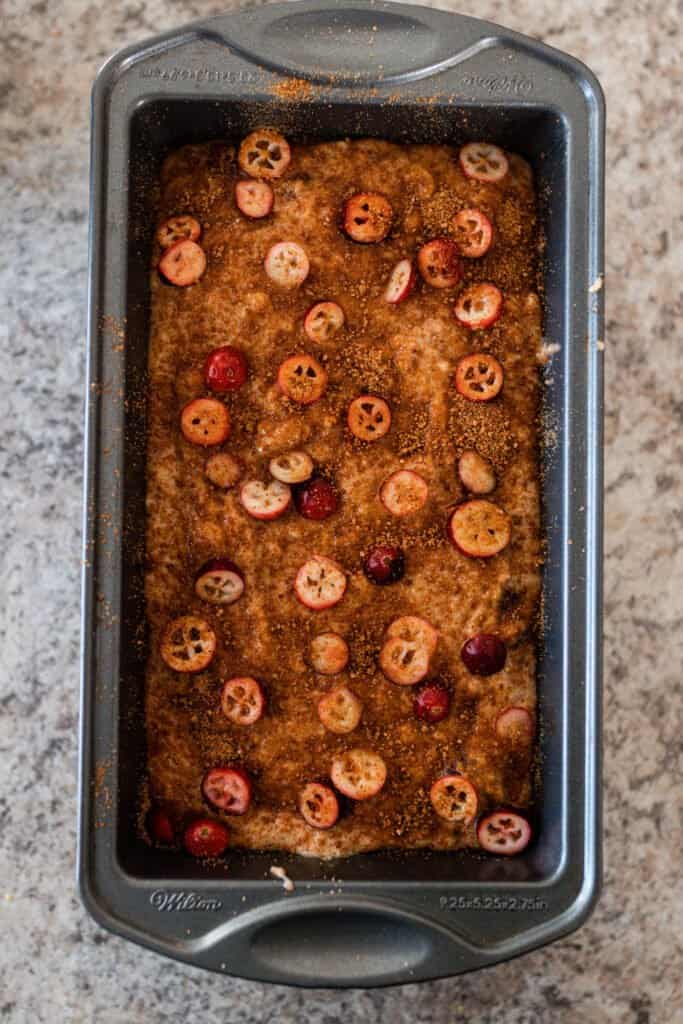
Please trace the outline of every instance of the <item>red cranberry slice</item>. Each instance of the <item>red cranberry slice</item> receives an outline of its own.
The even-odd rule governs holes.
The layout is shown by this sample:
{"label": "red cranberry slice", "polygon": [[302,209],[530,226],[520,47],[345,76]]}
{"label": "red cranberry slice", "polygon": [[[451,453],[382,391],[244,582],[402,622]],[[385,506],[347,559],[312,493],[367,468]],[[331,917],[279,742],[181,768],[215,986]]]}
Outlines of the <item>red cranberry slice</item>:
{"label": "red cranberry slice", "polygon": [[171,844],[174,840],[174,832],[170,817],[166,810],[158,806],[153,806],[149,811],[146,817],[146,829],[147,833],[153,841],[163,844]]}
{"label": "red cranberry slice", "polygon": [[411,293],[414,287],[416,276],[412,262],[408,259],[403,259],[396,264],[392,271],[386,288],[384,294],[385,301],[391,304],[398,304],[405,300]]}
{"label": "red cranberry slice", "polygon": [[358,397],[351,402],[348,409],[347,420],[349,428],[356,438],[363,441],[372,442],[378,440],[388,432],[391,424],[391,411],[389,406],[381,397],[365,394]]}
{"label": "red cranberry slice", "polygon": [[445,719],[449,714],[451,703],[451,697],[449,691],[442,685],[438,683],[431,683],[423,686],[418,692],[414,700],[414,713],[420,720],[435,724]]}
{"label": "red cranberry slice", "polygon": [[387,545],[378,545],[370,550],[364,559],[363,566],[365,574],[373,583],[382,586],[396,582],[403,578],[405,571],[405,556],[403,550],[397,546]]}
{"label": "red cranberry slice", "polygon": [[503,150],[493,144],[472,142],[467,144],[461,148],[459,156],[460,165],[466,177],[487,183],[494,183],[503,179],[508,171],[509,164]]}
{"label": "red cranberry slice", "polygon": [[469,638],[461,648],[461,658],[466,667],[473,675],[488,676],[498,673],[504,668],[507,657],[507,649],[503,640],[498,635],[481,633]]}
{"label": "red cranberry slice", "polygon": [[251,780],[245,771],[236,767],[216,767],[206,772],[203,779],[201,787],[203,796],[213,807],[230,814],[241,815],[247,811],[251,800],[252,790]]}
{"label": "red cranberry slice", "polygon": [[230,434],[230,419],[228,411],[224,404],[217,399],[205,398],[198,398],[185,405],[181,413],[181,431],[186,440],[193,444],[203,447],[215,446],[224,442]]}
{"label": "red cranberry slice", "polygon": [[192,240],[182,240],[168,247],[164,252],[158,264],[159,271],[168,282],[179,287],[186,287],[197,283],[205,271],[207,263],[206,256],[202,247]]}
{"label": "red cranberry slice", "polygon": [[316,477],[296,487],[295,493],[295,505],[300,515],[310,520],[319,521],[326,519],[337,511],[338,505],[338,499],[336,491],[328,481],[321,477]]}
{"label": "red cranberry slice", "polygon": [[327,372],[318,360],[308,354],[304,353],[287,358],[279,367],[277,378],[278,385],[284,394],[291,400],[302,405],[312,404],[320,399],[326,390],[328,378]]}
{"label": "red cranberry slice", "polygon": [[201,233],[200,223],[193,217],[189,215],[177,215],[163,222],[157,230],[157,240],[162,248],[166,249],[180,241],[187,240],[195,242],[199,240]]}
{"label": "red cranberry slice", "polygon": [[314,555],[305,562],[298,571],[294,585],[295,595],[301,603],[312,610],[324,610],[334,606],[341,600],[345,592],[347,584],[347,578],[341,567],[334,561],[324,556]]}
{"label": "red cranberry slice", "polygon": [[184,832],[184,845],[188,853],[197,858],[217,857],[223,854],[229,843],[229,832],[226,826],[210,818],[199,818],[190,824]]}
{"label": "red cranberry slice", "polygon": [[207,388],[215,393],[223,393],[237,390],[246,382],[248,373],[248,364],[243,352],[232,346],[226,345],[215,349],[208,354],[204,366],[204,375]]}
{"label": "red cranberry slice", "polygon": [[327,829],[331,827],[337,822],[339,815],[339,803],[336,795],[330,787],[320,783],[309,783],[304,786],[299,795],[298,806],[301,815],[309,826],[319,829]]}
{"label": "red cranberry slice", "polygon": [[475,353],[464,357],[459,361],[456,368],[455,383],[456,390],[468,400],[478,402],[486,402],[496,397],[502,389],[504,377],[503,369],[499,361],[489,353]]}
{"label": "red cranberry slice", "polygon": [[477,827],[477,838],[481,847],[488,852],[508,856],[517,854],[524,850],[532,838],[532,829],[526,818],[515,812],[502,809],[485,816],[481,819]]}
{"label": "red cranberry slice", "polygon": [[344,206],[343,215],[343,230],[353,241],[364,244],[381,242],[386,238],[391,228],[393,216],[393,209],[387,198],[380,193],[372,192],[357,193],[346,201]]}
{"label": "red cranberry slice", "polygon": [[482,283],[468,287],[459,297],[454,308],[454,315],[461,324],[469,329],[475,330],[487,328],[497,321],[502,313],[503,305],[503,296],[500,290],[494,285],[490,283]]}
{"label": "red cranberry slice", "polygon": [[453,240],[445,238],[439,238],[431,241],[422,246],[418,252],[417,258],[418,268],[425,282],[433,288],[442,289],[454,287],[461,279],[463,272],[463,268],[458,248]]}
{"label": "red cranberry slice", "polygon": [[493,230],[491,222],[481,210],[475,208],[463,209],[453,218],[452,225],[454,235],[461,255],[467,258],[479,258],[486,254],[492,244]]}
{"label": "red cranberry slice", "polygon": [[331,779],[336,789],[344,795],[355,800],[364,800],[375,796],[384,786],[387,776],[387,769],[384,760],[372,750],[359,748],[344,752],[333,759],[330,774]]}
{"label": "red cranberry slice", "polygon": [[235,199],[238,209],[246,216],[252,219],[260,219],[265,217],[271,212],[274,201],[274,194],[272,188],[267,182],[259,180],[239,180],[235,186]]}

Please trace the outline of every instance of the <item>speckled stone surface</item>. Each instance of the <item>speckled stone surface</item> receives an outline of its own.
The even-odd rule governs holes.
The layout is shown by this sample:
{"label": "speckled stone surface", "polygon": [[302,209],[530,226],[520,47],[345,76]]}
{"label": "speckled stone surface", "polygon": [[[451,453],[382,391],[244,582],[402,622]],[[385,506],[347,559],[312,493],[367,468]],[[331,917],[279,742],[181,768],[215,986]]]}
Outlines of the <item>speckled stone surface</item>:
{"label": "speckled stone surface", "polygon": [[541,1022],[672,1024],[683,1021],[681,766],[683,630],[683,315],[680,174],[683,138],[679,5],[669,0],[617,4],[608,0],[539,0],[463,2],[459,9],[532,33],[588,62],[604,84],[610,113],[608,137],[606,635],[606,868],[604,896],[593,918],[580,932],[557,944],[486,972],[431,984],[384,991],[311,992],[233,981],[172,963],[103,932],[87,918],[74,888],[81,469],[88,179],[88,108],[90,83],[103,58],[120,46],[230,4],[156,0],[104,3],[85,0],[3,0],[0,44],[0,222],[5,228],[0,254],[0,345],[2,352],[0,443],[0,628],[3,656],[0,680],[0,1020],[125,1024],[187,1021],[397,1024],[487,1022],[518,1024]]}

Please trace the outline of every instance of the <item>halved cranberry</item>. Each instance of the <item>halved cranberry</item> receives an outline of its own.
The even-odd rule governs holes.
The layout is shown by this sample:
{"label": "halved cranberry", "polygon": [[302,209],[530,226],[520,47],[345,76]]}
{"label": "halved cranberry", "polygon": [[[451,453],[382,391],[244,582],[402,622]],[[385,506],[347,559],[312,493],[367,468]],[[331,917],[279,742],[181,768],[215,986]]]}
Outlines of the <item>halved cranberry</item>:
{"label": "halved cranberry", "polygon": [[326,729],[336,734],[348,734],[356,728],[360,721],[362,713],[362,703],[354,693],[347,686],[339,686],[326,694],[319,700],[317,709],[320,720]]}
{"label": "halved cranberry", "polygon": [[392,271],[386,288],[384,294],[385,301],[391,304],[397,304],[405,300],[413,290],[416,278],[415,271],[412,262],[408,259],[403,259],[396,264]]}
{"label": "halved cranberry", "polygon": [[349,660],[349,649],[348,645],[342,636],[334,632],[324,632],[314,637],[310,643],[309,654],[309,662],[312,668],[317,672],[324,675],[336,675],[345,668]]}
{"label": "halved cranberry", "polygon": [[471,493],[480,494],[488,494],[496,488],[496,476],[491,462],[472,449],[463,452],[458,461],[458,472],[461,482]]}
{"label": "halved cranberry", "polygon": [[313,471],[314,464],[312,458],[304,451],[297,450],[284,453],[271,459],[269,465],[269,471],[274,478],[282,483],[291,484],[301,483],[309,479]]}
{"label": "halved cranberry", "polygon": [[457,320],[464,326],[472,330],[488,328],[501,316],[503,305],[503,295],[497,287],[490,283],[484,283],[469,286],[459,297],[454,308],[454,314]]}
{"label": "halved cranberry", "polygon": [[480,258],[489,250],[492,241],[493,231],[491,222],[481,210],[475,208],[463,209],[453,218],[452,225],[454,235],[461,255],[468,258]]}
{"label": "halved cranberry", "polygon": [[454,287],[460,280],[463,274],[463,267],[457,245],[452,239],[440,238],[431,241],[422,246],[418,252],[417,259],[418,267],[425,282],[432,287],[442,289]]}
{"label": "halved cranberry", "polygon": [[472,674],[482,676],[489,676],[499,672],[504,668],[507,657],[507,649],[504,641],[498,635],[481,633],[469,638],[461,649],[461,658],[466,667]]}
{"label": "halved cranberry", "polygon": [[220,856],[228,846],[229,840],[229,832],[226,826],[210,818],[199,818],[190,824],[184,832],[184,845],[188,853],[198,858],[215,857]]}
{"label": "halved cranberry", "polygon": [[202,781],[201,788],[203,796],[214,807],[230,814],[240,815],[246,812],[250,804],[252,792],[252,786],[250,778],[243,769],[236,767],[216,767],[206,772]]}
{"label": "halved cranberry", "polygon": [[230,392],[239,389],[246,381],[248,373],[248,364],[243,352],[232,346],[226,345],[215,349],[208,354],[204,366],[204,375],[206,386],[209,390],[218,393]]}
{"label": "halved cranberry", "polygon": [[504,377],[503,368],[497,359],[488,353],[476,353],[464,357],[459,361],[456,368],[455,383],[456,390],[464,397],[471,401],[486,402],[496,397],[502,389]]}
{"label": "halved cranberry", "polygon": [[292,241],[283,241],[272,246],[266,256],[264,263],[265,270],[269,278],[275,283],[283,288],[292,289],[300,286],[308,276],[310,265],[307,253],[301,245]]}
{"label": "halved cranberry", "polygon": [[343,213],[343,230],[353,241],[361,243],[377,243],[383,241],[389,233],[392,224],[393,214],[393,209],[388,199],[380,193],[374,192],[362,192],[354,195],[345,202]]}
{"label": "halved cranberry", "polygon": [[498,714],[495,721],[495,731],[498,738],[512,745],[518,745],[524,747],[530,744],[533,733],[533,719],[531,714],[526,708],[519,706],[509,706]]}
{"label": "halved cranberry", "polygon": [[429,488],[427,483],[421,475],[411,470],[398,470],[385,479],[380,488],[379,495],[381,502],[390,513],[396,516],[404,516],[415,513],[423,507],[427,500]]}
{"label": "halved cranberry", "polygon": [[387,585],[403,578],[405,571],[405,556],[403,550],[399,547],[391,545],[378,545],[368,552],[363,562],[363,568],[366,575],[371,581],[380,586]]}
{"label": "halved cranberry", "polygon": [[244,579],[238,567],[229,559],[221,558],[211,560],[202,566],[195,579],[195,592],[199,598],[211,604],[220,605],[228,605],[233,603],[241,597],[244,590]]}
{"label": "halved cranberry", "polygon": [[335,824],[339,816],[339,803],[336,795],[330,787],[320,783],[309,783],[304,786],[299,795],[298,806],[301,815],[309,826],[320,829],[328,829]]}
{"label": "halved cranberry", "polygon": [[442,820],[463,825],[469,824],[476,816],[478,805],[478,796],[476,788],[465,776],[457,773],[453,773],[442,776],[430,788],[430,800],[436,813]]}
{"label": "halved cranberry", "polygon": [[223,686],[221,696],[221,709],[224,715],[234,723],[238,725],[252,725],[261,718],[265,710],[266,701],[264,691],[260,683],[252,677],[235,677],[226,681]]}
{"label": "halved cranberry", "polygon": [[312,356],[303,353],[288,358],[279,367],[277,378],[278,385],[284,394],[291,400],[302,405],[312,404],[320,399],[325,391],[327,386],[328,375],[323,366]]}
{"label": "halved cranberry", "polygon": [[208,479],[216,486],[227,490],[239,481],[244,471],[244,465],[240,460],[228,453],[222,452],[213,455],[207,459],[205,466],[205,472]]}
{"label": "halved cranberry", "polygon": [[375,796],[382,788],[386,782],[387,770],[385,762],[377,753],[368,749],[357,748],[342,753],[333,759],[330,774],[331,780],[338,791],[353,800],[363,800]]}
{"label": "halved cranberry", "polygon": [[244,482],[240,490],[240,502],[250,516],[261,521],[268,521],[279,517],[286,511],[291,502],[291,490],[288,485],[284,484],[277,480],[272,480],[267,483],[256,480]]}
{"label": "halved cranberry", "polygon": [[440,722],[448,716],[451,704],[451,696],[446,687],[438,683],[430,683],[420,688],[415,697],[413,706],[415,715],[420,719],[434,724]]}
{"label": "halved cranberry", "polygon": [[526,818],[515,812],[502,809],[485,816],[481,819],[477,827],[477,838],[482,848],[488,852],[509,856],[516,854],[525,849],[532,837],[531,827]]}
{"label": "halved cranberry", "polygon": [[156,842],[164,844],[171,844],[174,840],[174,829],[169,815],[166,810],[158,806],[153,806],[149,811],[146,817],[145,823],[146,831],[150,838]]}
{"label": "halved cranberry", "polygon": [[196,616],[188,615],[173,620],[167,627],[162,637],[160,650],[162,658],[170,668],[183,673],[196,673],[206,668],[213,658],[217,645],[216,636],[210,625],[204,620]]}
{"label": "halved cranberry", "polygon": [[298,512],[305,518],[316,521],[324,520],[336,512],[338,507],[338,496],[332,485],[322,477],[316,477],[297,487],[295,491],[295,504]]}
{"label": "halved cranberry", "polygon": [[398,637],[386,638],[380,652],[379,661],[381,670],[390,681],[402,686],[412,686],[423,680],[429,671],[431,652],[427,644],[418,640],[408,640]]}
{"label": "halved cranberry", "polygon": [[386,634],[387,639],[397,638],[405,640],[411,643],[416,643],[426,646],[431,656],[436,649],[439,636],[438,630],[424,618],[411,615],[405,615],[397,618],[392,621],[387,629]]}
{"label": "halved cranberry", "polygon": [[461,148],[459,156],[460,165],[465,175],[469,178],[488,183],[494,183],[500,181],[508,173],[508,161],[503,151],[497,146],[486,143],[469,143]]}
{"label": "halved cranberry", "polygon": [[181,413],[181,430],[187,441],[202,447],[208,447],[223,443],[228,437],[230,433],[230,419],[228,411],[225,405],[217,399],[205,398],[198,398],[185,405]]}
{"label": "halved cranberry", "polygon": [[345,319],[344,311],[338,303],[331,301],[323,301],[317,303],[310,308],[305,317],[303,327],[308,338],[315,343],[322,344],[328,341],[344,327]]}
{"label": "halved cranberry", "polygon": [[510,519],[506,512],[491,502],[483,499],[472,499],[461,504],[454,510],[449,519],[447,530],[452,543],[464,554],[470,557],[490,558],[501,552],[509,544],[511,533]]}
{"label": "halved cranberry", "polygon": [[207,263],[206,256],[203,249],[196,242],[188,240],[182,240],[168,247],[164,252],[158,264],[159,271],[163,276],[170,283],[180,287],[186,287],[197,283],[205,271]]}
{"label": "halved cranberry", "polygon": [[189,215],[177,215],[163,222],[157,230],[157,240],[162,248],[166,249],[182,240],[198,241],[201,234],[201,227],[199,222],[193,217]]}
{"label": "halved cranberry", "polygon": [[341,567],[334,561],[324,556],[314,555],[305,562],[298,571],[294,585],[295,594],[299,601],[307,607],[313,610],[323,610],[334,606],[341,600],[345,592],[347,584],[347,578]]}
{"label": "halved cranberry", "polygon": [[235,199],[238,209],[246,216],[252,219],[260,219],[265,217],[271,212],[274,201],[274,194],[271,186],[264,181],[256,180],[239,180],[235,186]]}
{"label": "halved cranberry", "polygon": [[287,140],[277,131],[265,128],[253,131],[241,143],[238,156],[239,165],[244,172],[255,178],[277,179],[283,175],[291,160],[291,151]]}
{"label": "halved cranberry", "polygon": [[365,394],[355,399],[350,403],[347,416],[348,425],[354,436],[363,441],[370,442],[378,440],[388,432],[391,424],[391,411],[389,405],[382,399],[375,395]]}

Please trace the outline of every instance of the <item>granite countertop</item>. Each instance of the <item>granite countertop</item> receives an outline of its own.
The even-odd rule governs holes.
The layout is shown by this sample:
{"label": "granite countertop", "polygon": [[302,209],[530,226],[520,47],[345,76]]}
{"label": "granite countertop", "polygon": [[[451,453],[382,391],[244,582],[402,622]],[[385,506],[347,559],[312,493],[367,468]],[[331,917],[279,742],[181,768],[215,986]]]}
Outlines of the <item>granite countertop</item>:
{"label": "granite countertop", "polygon": [[0,680],[0,937],[0,1017],[1,1021],[112,1024],[201,1021],[331,1024],[336,1021],[531,1024],[538,1022],[669,1024],[683,1021],[681,766],[683,629],[683,388],[681,192],[676,190],[683,138],[679,11],[674,0],[648,0],[623,6],[610,0],[521,0],[513,6],[497,0],[463,0],[460,9],[534,34],[585,61],[601,79],[608,101],[607,410],[605,745],[606,861],[604,896],[589,924],[562,942],[483,972],[446,981],[385,991],[301,991],[226,979],[171,962],[101,931],[84,912],[74,887],[83,371],[87,240],[89,90],[97,68],[113,49],[232,4],[191,0],[104,3],[99,0],[5,0],[0,45],[0,222],[7,226],[0,256],[3,423],[0,428],[1,632],[5,667]]}

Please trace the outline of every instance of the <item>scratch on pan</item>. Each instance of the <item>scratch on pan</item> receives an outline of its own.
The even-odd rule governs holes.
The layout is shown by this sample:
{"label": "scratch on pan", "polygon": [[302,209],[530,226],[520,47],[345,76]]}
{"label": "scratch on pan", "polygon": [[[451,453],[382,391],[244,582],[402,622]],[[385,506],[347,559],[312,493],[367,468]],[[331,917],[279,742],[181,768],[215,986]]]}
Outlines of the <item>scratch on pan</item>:
{"label": "scratch on pan", "polygon": [[285,892],[293,892],[295,888],[294,883],[282,867],[274,865],[269,868],[271,876],[281,880],[283,884],[283,888]]}

